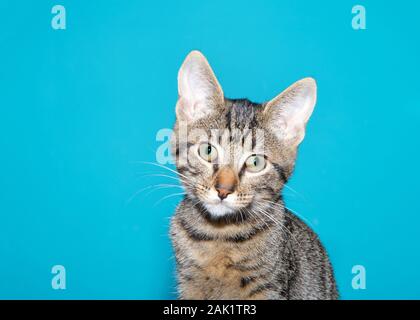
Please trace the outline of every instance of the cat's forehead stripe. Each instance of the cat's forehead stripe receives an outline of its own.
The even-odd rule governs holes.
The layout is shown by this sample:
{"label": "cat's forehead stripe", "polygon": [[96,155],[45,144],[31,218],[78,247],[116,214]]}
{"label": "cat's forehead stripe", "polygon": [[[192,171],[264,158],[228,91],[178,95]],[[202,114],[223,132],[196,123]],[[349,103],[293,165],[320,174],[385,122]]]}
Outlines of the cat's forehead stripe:
{"label": "cat's forehead stripe", "polygon": [[227,126],[230,128],[237,128],[242,129],[255,127],[257,124],[256,114],[256,110],[262,106],[252,102],[247,99],[237,99],[235,100],[226,100],[227,109],[226,118]]}

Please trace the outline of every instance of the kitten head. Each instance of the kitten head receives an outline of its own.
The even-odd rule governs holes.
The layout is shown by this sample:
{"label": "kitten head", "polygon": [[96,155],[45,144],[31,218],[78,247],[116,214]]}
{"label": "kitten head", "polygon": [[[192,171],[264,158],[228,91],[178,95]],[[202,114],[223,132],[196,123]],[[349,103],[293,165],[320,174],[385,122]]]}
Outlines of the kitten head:
{"label": "kitten head", "polygon": [[172,145],[172,150],[180,177],[186,189],[188,197],[207,212],[209,217],[214,219],[237,215],[246,216],[255,209],[260,211],[279,198],[280,192],[293,170],[297,148],[304,137],[306,124],[313,110],[316,100],[316,82],[310,78],[300,80],[270,101],[262,104],[252,102],[246,99],[229,99],[225,98],[221,87],[205,57],[199,51],[193,51],[186,58],[179,71],[178,78],[179,98],[176,107],[176,119],[174,139]]}

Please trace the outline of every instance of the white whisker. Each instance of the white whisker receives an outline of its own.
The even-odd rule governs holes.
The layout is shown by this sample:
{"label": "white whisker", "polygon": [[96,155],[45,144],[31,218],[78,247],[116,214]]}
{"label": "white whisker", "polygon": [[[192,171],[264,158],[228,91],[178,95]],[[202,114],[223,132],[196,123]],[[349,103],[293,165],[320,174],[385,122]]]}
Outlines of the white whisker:
{"label": "white whisker", "polygon": [[160,189],[169,188],[173,188],[175,187],[183,189],[182,186],[178,185],[166,184],[156,184],[158,185],[153,185],[145,187],[137,191],[131,196],[127,199],[126,204],[127,205],[137,196],[142,192],[150,189],[154,189],[145,195],[147,195],[156,190]]}
{"label": "white whisker", "polygon": [[187,194],[184,192],[180,193],[176,193],[168,195],[162,198],[156,202],[155,201],[154,207],[158,205],[158,204],[164,200],[169,198],[172,197],[183,195]]}

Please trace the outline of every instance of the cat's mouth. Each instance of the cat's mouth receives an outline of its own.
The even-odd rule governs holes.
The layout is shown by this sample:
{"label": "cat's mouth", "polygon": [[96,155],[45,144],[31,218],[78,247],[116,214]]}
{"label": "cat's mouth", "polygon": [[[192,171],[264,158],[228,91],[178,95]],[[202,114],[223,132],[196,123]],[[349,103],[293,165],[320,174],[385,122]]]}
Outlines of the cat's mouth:
{"label": "cat's mouth", "polygon": [[251,204],[253,200],[254,196],[249,194],[238,193],[237,190],[231,193],[224,197],[220,197],[217,192],[215,188],[208,188],[205,193],[200,190],[195,190],[194,194],[196,198],[199,202],[201,207],[205,210],[206,214],[216,219],[221,218],[226,218],[229,216],[235,216],[237,215],[244,216],[247,210]]}
{"label": "cat's mouth", "polygon": [[227,198],[221,199],[218,197],[216,192],[209,191],[207,194],[199,196],[200,201],[208,213],[212,216],[216,218],[224,217],[233,215],[239,213],[242,209],[246,208],[249,204],[242,201],[238,202],[238,197],[236,193],[231,194],[226,197]]}
{"label": "cat's mouth", "polygon": [[203,202],[204,205],[207,210],[212,215],[216,217],[220,217],[232,214],[236,212],[237,210],[229,206],[226,202],[220,201],[217,203],[209,203]]}

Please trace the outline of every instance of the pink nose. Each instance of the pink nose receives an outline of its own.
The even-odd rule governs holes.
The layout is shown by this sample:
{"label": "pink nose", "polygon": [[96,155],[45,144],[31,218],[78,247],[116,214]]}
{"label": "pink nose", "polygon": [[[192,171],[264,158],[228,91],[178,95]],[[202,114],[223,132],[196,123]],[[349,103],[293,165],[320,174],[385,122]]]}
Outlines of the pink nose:
{"label": "pink nose", "polygon": [[229,166],[225,166],[220,169],[217,173],[214,186],[216,190],[218,193],[219,198],[222,200],[226,198],[229,194],[233,193],[237,185],[238,181],[237,177],[233,169]]}
{"label": "pink nose", "polygon": [[233,186],[226,186],[216,185],[215,188],[217,192],[220,199],[222,200],[226,198],[227,196],[233,192]]}

